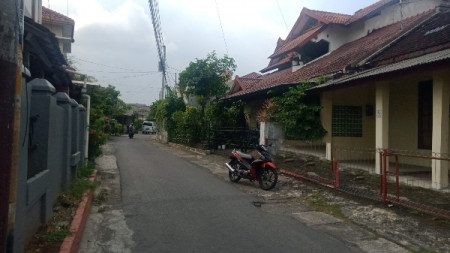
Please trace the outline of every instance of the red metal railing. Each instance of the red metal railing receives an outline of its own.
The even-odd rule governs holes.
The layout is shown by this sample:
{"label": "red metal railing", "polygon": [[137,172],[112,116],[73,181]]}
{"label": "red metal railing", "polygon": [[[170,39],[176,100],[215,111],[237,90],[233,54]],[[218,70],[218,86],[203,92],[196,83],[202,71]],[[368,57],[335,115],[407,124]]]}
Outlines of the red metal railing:
{"label": "red metal railing", "polygon": [[[431,170],[431,160],[442,160],[450,162],[450,158],[441,154],[434,154],[428,155],[382,149],[383,150],[367,149],[344,149],[334,148],[331,164],[331,175],[327,178],[319,177],[306,173],[297,173],[281,170],[281,173],[300,178],[331,188],[370,199],[380,201],[385,204],[395,203],[396,204],[445,218],[450,220],[450,194],[428,189],[420,188],[414,185],[404,184],[405,178],[410,177],[410,175],[400,172],[402,167],[405,172],[407,166],[418,166],[412,164],[414,159],[425,160],[421,162]],[[356,185],[348,177],[343,176],[344,171],[355,170],[365,170],[373,178],[379,177],[379,190],[377,194],[377,187],[368,190],[366,185],[363,187]],[[425,191],[428,190],[431,197],[425,200],[416,198],[412,195]],[[443,202],[448,201],[449,206],[440,206],[436,204],[434,200],[438,200],[444,196]],[[379,171],[375,170],[375,158],[377,155],[379,159]],[[342,171],[341,166],[344,168]]]}

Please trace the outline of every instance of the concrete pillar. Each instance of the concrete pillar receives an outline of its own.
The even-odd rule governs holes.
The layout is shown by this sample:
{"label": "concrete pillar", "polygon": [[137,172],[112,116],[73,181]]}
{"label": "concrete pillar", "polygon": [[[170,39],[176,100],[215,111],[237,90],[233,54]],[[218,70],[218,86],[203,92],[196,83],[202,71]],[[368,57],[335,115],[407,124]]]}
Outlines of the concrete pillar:
{"label": "concrete pillar", "polygon": [[[261,122],[260,125],[260,138],[259,143],[261,144],[265,144],[269,145],[269,149],[272,154],[276,154],[276,153],[281,146],[284,141],[284,135],[282,127],[280,124],[273,122]],[[266,139],[268,140],[266,144]]]}
{"label": "concrete pillar", "polygon": [[72,179],[75,179],[77,166],[81,159],[80,145],[79,140],[79,132],[80,134],[79,127],[79,109],[77,101],[73,99],[71,99],[72,116],[72,120],[71,122],[72,126],[71,145],[71,173]]}
{"label": "concrete pillar", "polygon": [[266,122],[260,122],[260,133],[259,144],[265,144],[265,142],[266,134],[265,136],[266,130]]}
{"label": "concrete pillar", "polygon": [[322,107],[321,112],[321,121],[324,128],[327,132],[327,133],[323,139],[323,140],[326,144],[326,153],[325,155],[327,160],[331,160],[332,158],[332,110],[333,100],[332,91],[328,92],[326,92],[322,93],[321,98],[321,103]]}
{"label": "concrete pillar", "polygon": [[[376,113],[376,118],[375,143],[377,149],[387,149],[389,146],[389,108],[390,90],[388,82],[381,82],[376,84],[375,101]],[[375,164],[375,169],[376,173],[380,174],[380,163],[382,162],[378,153],[375,156],[376,163]]]}
{"label": "concrete pillar", "polygon": [[85,157],[85,141],[86,121],[86,111],[85,107],[81,104],[79,104],[78,107],[78,113],[79,111],[78,120],[78,125],[79,123],[78,131],[79,131],[78,135],[78,139],[80,155],[81,159],[79,160],[84,161]]}
{"label": "concrete pillar", "polygon": [[[442,72],[434,76],[433,85],[433,121],[432,144],[432,152],[437,156],[448,153],[449,137],[449,89],[450,81]],[[432,187],[435,189],[441,189],[448,186],[448,161],[436,160],[432,160]]]}
{"label": "concrete pillar", "polygon": [[13,250],[10,252],[24,252],[25,243],[25,226],[27,190],[28,159],[28,152],[29,122],[32,89],[31,85],[27,85],[26,79],[31,76],[30,72],[23,66],[22,86],[21,93],[21,103],[20,136],[19,164],[19,168],[17,182],[17,191],[16,218],[14,232],[14,237]]}
{"label": "concrete pillar", "polygon": [[28,238],[36,231],[38,227],[46,222],[51,218],[53,202],[57,195],[53,187],[55,183],[55,169],[59,165],[54,155],[57,148],[52,144],[55,142],[54,125],[55,120],[53,106],[56,105],[56,99],[52,96],[55,90],[53,85],[44,79],[34,78],[29,84],[32,88],[32,92],[30,108],[30,114],[29,129],[30,133],[29,138],[28,165],[27,196],[27,211],[25,220],[27,237]]}
{"label": "concrete pillar", "polygon": [[64,125],[63,126],[62,134],[64,142],[63,149],[64,156],[63,157],[63,162],[62,175],[61,186],[64,190],[68,186],[72,178],[70,166],[71,151],[72,143],[72,122],[71,124],[72,116],[71,100],[67,93],[59,92],[54,95],[57,101],[58,106],[64,109],[64,118],[60,119]]}

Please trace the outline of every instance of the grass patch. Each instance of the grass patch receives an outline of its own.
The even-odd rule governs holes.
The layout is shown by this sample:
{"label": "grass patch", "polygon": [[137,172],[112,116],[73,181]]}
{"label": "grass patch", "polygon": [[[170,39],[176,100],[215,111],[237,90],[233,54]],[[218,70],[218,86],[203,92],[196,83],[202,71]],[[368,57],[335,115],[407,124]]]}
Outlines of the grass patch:
{"label": "grass patch", "polygon": [[62,230],[58,230],[49,232],[43,236],[43,238],[45,241],[52,242],[62,242],[65,238],[66,237],[72,234],[69,229],[60,229]]}
{"label": "grass patch", "polygon": [[95,166],[93,161],[88,161],[87,163],[80,166],[79,167],[77,170],[77,177],[80,178],[89,178],[92,173]]}
{"label": "grass patch", "polygon": [[315,193],[307,199],[310,204],[315,207],[316,210],[319,211],[334,215],[334,216],[344,218],[346,217],[342,214],[341,206],[337,204],[329,204],[323,197],[320,193]]}
{"label": "grass patch", "polygon": [[94,203],[98,205],[102,205],[101,204],[107,201],[108,197],[108,193],[106,189],[101,189],[97,195],[95,196]]}
{"label": "grass patch", "polygon": [[92,182],[88,179],[92,174],[94,166],[94,162],[89,162],[89,163],[81,165],[77,168],[77,176],[68,187],[67,190],[59,194],[55,204],[53,207],[53,211],[52,218],[45,225],[40,228],[26,247],[25,251],[26,253],[37,252],[59,252],[60,244],[66,237],[71,235],[69,227],[74,215],[83,195],[88,189],[94,189],[99,184],[96,182]]}

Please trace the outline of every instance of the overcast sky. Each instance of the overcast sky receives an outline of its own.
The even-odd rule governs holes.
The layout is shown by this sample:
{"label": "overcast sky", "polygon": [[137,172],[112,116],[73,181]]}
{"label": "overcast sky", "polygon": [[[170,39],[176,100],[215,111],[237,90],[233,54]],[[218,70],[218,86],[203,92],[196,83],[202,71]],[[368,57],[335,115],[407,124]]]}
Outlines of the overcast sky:
{"label": "overcast sky", "polygon": [[[163,39],[167,49],[168,80],[170,87],[174,85],[175,75],[186,68],[191,61],[205,58],[208,53],[215,51],[220,58],[226,55],[234,58],[238,67],[234,75],[240,76],[263,69],[269,62],[268,57],[273,53],[278,37],[285,39],[303,8],[348,14],[352,14],[358,10],[378,1],[376,0],[208,0],[159,0],[159,10]],[[75,20],[75,41],[72,45],[72,52],[69,56],[78,71],[95,77],[102,86],[113,85],[121,94],[121,99],[128,103],[150,104],[158,99],[161,88],[161,75],[158,71],[158,56],[148,0],[43,0],[43,6],[48,7]]]}

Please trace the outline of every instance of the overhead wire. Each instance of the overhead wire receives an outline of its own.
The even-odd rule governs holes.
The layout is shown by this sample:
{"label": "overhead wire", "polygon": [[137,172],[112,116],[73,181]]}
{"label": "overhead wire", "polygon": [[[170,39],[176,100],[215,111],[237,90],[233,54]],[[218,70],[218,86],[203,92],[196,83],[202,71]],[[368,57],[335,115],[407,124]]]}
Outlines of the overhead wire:
{"label": "overhead wire", "polygon": [[228,47],[224,31],[221,18],[220,13],[219,7],[217,1],[218,0],[215,0],[216,9],[220,25],[222,33],[222,35],[224,42],[226,53],[226,54],[230,54],[228,52]]}
{"label": "overhead wire", "polygon": [[[120,67],[114,66],[98,63],[97,63],[93,61],[79,58],[75,56],[72,56],[73,58],[78,60],[84,62],[96,65],[105,67],[110,68],[124,70],[130,71],[134,71],[136,70]],[[143,70],[142,72],[144,72]]]}
{"label": "overhead wire", "polygon": [[279,3],[278,0],[275,0],[277,4],[278,8],[282,18],[285,25],[286,30],[290,30],[289,29],[286,22],[285,18]]}

